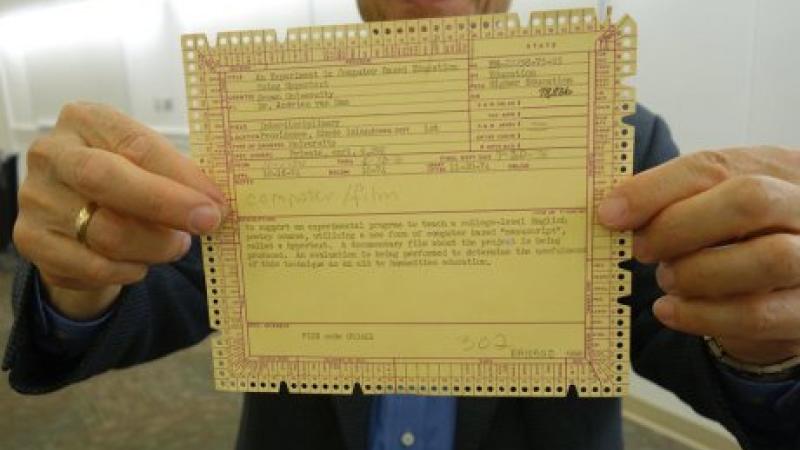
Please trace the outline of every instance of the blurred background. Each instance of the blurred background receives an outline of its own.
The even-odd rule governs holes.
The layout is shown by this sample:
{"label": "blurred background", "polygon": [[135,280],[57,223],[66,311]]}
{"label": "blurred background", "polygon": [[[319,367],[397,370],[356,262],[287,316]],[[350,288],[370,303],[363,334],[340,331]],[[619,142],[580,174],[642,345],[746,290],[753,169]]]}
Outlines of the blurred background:
{"label": "blurred background", "polygon": [[[52,127],[63,103],[80,99],[112,104],[170,138],[182,150],[186,151],[188,136],[179,36],[187,32],[214,33],[228,29],[275,28],[281,33],[289,27],[361,21],[353,0],[0,0],[0,163],[5,162],[0,190],[9,191],[25,173],[24,154],[32,140]],[[793,0],[611,0],[615,18],[630,13],[639,24],[639,73],[633,80],[640,102],[667,119],[682,152],[736,145],[777,144],[800,148],[800,50],[800,2]],[[27,399],[11,392],[4,380],[0,385],[4,420],[0,421],[0,449],[150,449],[231,449],[239,416],[240,396],[212,391],[209,352],[205,344],[144,367],[113,373],[48,396]],[[627,449],[738,449],[720,427],[697,416],[670,394],[637,377],[625,406]],[[10,323],[9,294],[14,260],[7,252],[0,257],[0,345],[4,346]],[[511,9],[526,17],[529,10],[595,6],[592,0],[514,0]],[[14,196],[0,197],[0,220],[9,218]],[[0,251],[8,237],[0,235]]]}

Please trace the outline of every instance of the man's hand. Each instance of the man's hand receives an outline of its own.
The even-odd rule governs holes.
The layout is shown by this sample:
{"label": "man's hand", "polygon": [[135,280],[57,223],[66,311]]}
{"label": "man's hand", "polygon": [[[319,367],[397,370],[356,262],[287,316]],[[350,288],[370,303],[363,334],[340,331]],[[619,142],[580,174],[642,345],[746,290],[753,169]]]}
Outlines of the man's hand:
{"label": "man's hand", "polygon": [[644,172],[619,185],[602,203],[598,212],[601,221],[614,230],[636,230],[634,241],[634,257],[643,262],[660,262],[657,272],[658,283],[667,294],[654,304],[654,314],[666,326],[687,333],[715,337],[728,353],[745,362],[768,365],[800,354],[800,152],[776,148],[744,148],[691,154]]}
{"label": "man's hand", "polygon": [[[53,133],[36,141],[27,153],[28,175],[19,192],[19,214],[14,231],[14,241],[19,252],[37,266],[54,306],[68,317],[79,320],[93,318],[103,313],[113,302],[123,285],[133,283],[145,277],[149,265],[174,261],[182,257],[190,247],[190,233],[205,233],[217,227],[222,219],[225,199],[221,193],[194,163],[177,152],[165,138],[109,107],[83,103],[64,106]],[[98,206],[88,226],[85,246],[76,240],[75,220],[79,211],[91,201]]]}

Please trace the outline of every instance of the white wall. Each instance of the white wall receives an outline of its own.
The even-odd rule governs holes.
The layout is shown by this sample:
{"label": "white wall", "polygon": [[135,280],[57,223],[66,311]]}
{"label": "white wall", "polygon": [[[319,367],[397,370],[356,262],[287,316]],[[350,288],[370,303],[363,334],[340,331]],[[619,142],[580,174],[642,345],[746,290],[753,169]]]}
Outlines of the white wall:
{"label": "white wall", "polygon": [[[797,107],[800,103],[800,54],[795,47],[800,43],[800,3],[796,0],[612,0],[616,17],[629,12],[638,22],[640,33],[639,74],[635,80],[640,101],[666,118],[683,152],[724,146],[762,143],[781,144],[800,148],[800,122]],[[0,40],[0,77],[5,77],[5,90],[0,90],[0,146],[24,150],[40,128],[51,125],[61,103],[75,98],[109,102],[185,145],[185,105],[178,39],[182,32],[198,31],[215,32],[224,29],[272,27],[281,30],[295,26],[359,21],[355,0],[264,0],[260,2],[236,0],[147,0],[152,8],[131,33],[99,43],[94,41],[55,50],[47,47],[20,53],[8,50],[18,43]],[[633,393],[687,416],[694,415],[670,394],[637,377],[633,385]],[[593,0],[516,0],[512,8],[526,17],[529,10],[594,5]],[[4,96],[11,111],[2,108]],[[7,134],[2,124],[7,123],[12,127]]]}
{"label": "white wall", "polygon": [[123,110],[130,110],[130,91],[118,87],[127,83],[128,73],[124,59],[123,48],[119,42],[91,42],[79,48],[68,48],[55,52],[42,51],[25,54],[22,60],[25,66],[28,85],[30,86],[29,99],[33,107],[30,118],[36,125],[47,125],[54,122],[62,105],[74,99],[91,99],[95,101],[117,105]]}
{"label": "white wall", "polygon": [[[8,114],[5,113],[6,107],[6,101],[7,97],[4,89],[0,88],[0,159],[1,161],[5,153],[9,151],[11,147],[11,137],[8,120]],[[0,87],[3,85],[3,75],[0,71]]]}
{"label": "white wall", "polygon": [[[179,39],[181,34],[189,32],[205,32],[210,35],[226,29],[262,28],[268,26],[282,30],[311,23],[313,3],[309,0],[233,0],[226,2],[215,0],[140,0],[141,3],[122,0],[89,0],[65,12],[70,17],[81,18],[82,23],[72,27],[92,26],[92,22],[103,21],[102,11],[80,5],[117,3],[123,10],[110,13],[112,22],[96,33],[79,33],[68,46],[55,37],[50,41],[37,39],[32,43],[3,32],[0,16],[0,73],[6,73],[10,110],[0,109],[0,117],[9,123],[11,135],[9,145],[14,151],[24,151],[38,133],[52,126],[62,105],[71,100],[86,100],[110,104],[163,133],[185,148],[187,138],[185,93]],[[45,21],[63,33],[72,33],[69,24],[62,24],[57,14],[47,14],[45,10]],[[337,11],[336,5],[318,0],[325,14]],[[109,29],[116,25],[125,29],[115,34]],[[24,24],[22,34],[34,24]],[[19,14],[10,9],[6,17]],[[20,9],[28,11],[21,0]]]}
{"label": "white wall", "polygon": [[[629,12],[640,24],[640,69],[636,81],[640,101],[667,119],[683,152],[733,145],[767,143],[800,146],[800,127],[796,126],[796,105],[800,103],[800,83],[795,82],[800,71],[800,51],[785,51],[788,45],[800,43],[800,28],[795,21],[800,13],[800,2],[793,0],[705,0],[611,0],[616,16]],[[20,55],[0,50],[0,63],[7,74],[10,104],[11,144],[17,151],[26,148],[38,128],[52,123],[60,104],[72,98],[109,102],[178,141],[185,142],[185,106],[178,40],[180,33],[200,30],[212,33],[227,28],[273,27],[282,30],[295,26],[359,21],[355,0],[231,0],[221,3],[215,0],[142,0],[151,10],[135,18],[144,24],[133,28],[135,35],[53,49],[37,48]],[[583,0],[516,0],[511,8],[525,16],[532,9],[586,6],[596,2]],[[17,44],[5,42],[0,47],[13,47]]]}
{"label": "white wall", "polygon": [[[800,2],[793,0],[667,0],[610,0],[616,15],[629,13],[637,20],[639,31],[639,70],[635,80],[639,101],[666,118],[682,151],[687,152],[734,145],[769,143],[800,147],[800,121],[796,105],[800,104],[800,53],[795,49],[800,43]],[[546,7],[578,7],[592,2],[577,0],[515,0],[513,9],[517,11]]]}
{"label": "white wall", "polygon": [[800,104],[800,39],[800,1],[773,1],[763,0],[757,4],[756,28],[751,76],[751,93],[748,114],[748,142],[779,143],[784,142],[800,147],[800,112],[797,108]]}

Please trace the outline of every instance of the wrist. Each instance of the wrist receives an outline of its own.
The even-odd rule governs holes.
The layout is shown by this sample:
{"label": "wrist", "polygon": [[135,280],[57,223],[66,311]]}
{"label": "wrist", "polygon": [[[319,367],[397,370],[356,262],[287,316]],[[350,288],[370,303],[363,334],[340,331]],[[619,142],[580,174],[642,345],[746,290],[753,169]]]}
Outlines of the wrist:
{"label": "wrist", "polygon": [[717,342],[720,347],[724,349],[726,354],[738,360],[748,364],[761,365],[771,365],[779,363],[800,355],[800,347],[795,341],[771,341],[739,339],[715,337],[712,339]]}
{"label": "wrist", "polygon": [[765,382],[777,382],[800,379],[800,356],[794,352],[784,351],[767,351],[765,343],[756,344],[762,348],[762,354],[758,356],[753,356],[749,353],[745,353],[745,356],[740,356],[729,349],[727,344],[718,339],[706,336],[705,340],[710,354],[722,365],[734,373],[747,379]]}
{"label": "wrist", "polygon": [[48,304],[59,314],[68,319],[76,321],[90,321],[99,318],[109,310],[116,300],[121,290],[121,285],[114,285],[95,290],[75,290],[49,285],[46,281],[43,283],[47,292]]}

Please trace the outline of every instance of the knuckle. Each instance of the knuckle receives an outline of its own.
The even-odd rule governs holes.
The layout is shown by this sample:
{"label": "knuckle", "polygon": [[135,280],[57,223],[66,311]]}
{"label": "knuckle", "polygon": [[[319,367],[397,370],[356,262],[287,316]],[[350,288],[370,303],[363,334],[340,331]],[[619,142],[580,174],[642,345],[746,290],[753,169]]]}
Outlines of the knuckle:
{"label": "knuckle", "polygon": [[38,266],[47,265],[51,265],[54,261],[54,255],[52,251],[41,244],[45,233],[38,227],[34,226],[24,219],[21,219],[16,222],[12,232],[12,237],[16,250],[24,259]]}
{"label": "knuckle", "polygon": [[780,203],[781,197],[780,192],[771,178],[763,176],[743,176],[736,179],[734,187],[734,194],[732,200],[735,211],[741,216],[757,223],[769,222]]}
{"label": "knuckle", "polygon": [[20,211],[27,211],[35,207],[39,204],[38,199],[38,195],[35,188],[31,186],[29,182],[25,182],[19,189],[17,195],[18,207]]}
{"label": "knuckle", "polygon": [[131,129],[124,132],[122,136],[114,145],[112,149],[113,152],[123,155],[129,160],[135,164],[141,166],[146,165],[148,160],[152,155],[154,146],[150,144],[148,136],[140,130]]}
{"label": "knuckle", "polygon": [[691,154],[688,158],[689,167],[696,175],[702,175],[701,179],[707,180],[709,188],[729,178],[731,171],[730,155],[723,151],[715,150],[705,150]]}
{"label": "knuckle", "polygon": [[65,124],[85,122],[88,118],[88,111],[89,105],[84,102],[73,101],[65,104],[60,111],[58,121],[58,123]]}
{"label": "knuckle", "polygon": [[52,155],[52,151],[57,145],[56,139],[48,135],[49,136],[42,136],[35,139],[30,146],[27,153],[26,158],[29,167],[37,167],[40,165],[49,161]]}
{"label": "knuckle", "polygon": [[28,225],[28,221],[21,217],[20,216],[16,222],[15,222],[12,233],[12,239],[16,248],[22,256],[31,261],[33,261],[34,254],[32,250],[37,239],[35,228]]}
{"label": "knuckle", "polygon": [[74,174],[73,175],[76,188],[91,195],[102,190],[102,185],[103,181],[107,175],[104,169],[98,152],[85,152],[83,155],[79,156],[74,168]]}
{"label": "knuckle", "polygon": [[757,337],[765,335],[774,325],[777,321],[774,311],[770,308],[762,301],[749,301],[744,304],[744,310],[740,316],[742,321],[742,329],[748,336]]}
{"label": "knuckle", "polygon": [[166,213],[166,205],[164,197],[158,192],[154,190],[149,190],[146,195],[145,200],[145,206],[151,217],[156,219],[160,219],[164,217]]}
{"label": "knuckle", "polygon": [[762,249],[760,253],[760,265],[765,268],[766,272],[775,277],[783,279],[791,278],[796,280],[800,274],[800,244],[797,237],[789,234],[775,234],[764,239]]}
{"label": "knuckle", "polygon": [[108,284],[112,284],[110,279],[111,271],[111,264],[107,261],[98,257],[99,258],[92,258],[85,266],[84,275],[85,280],[93,284],[99,285]]}

